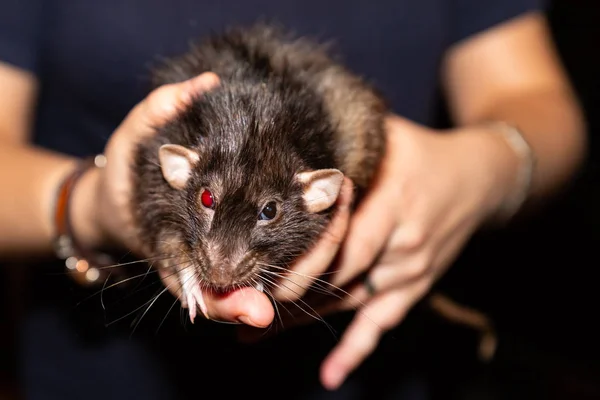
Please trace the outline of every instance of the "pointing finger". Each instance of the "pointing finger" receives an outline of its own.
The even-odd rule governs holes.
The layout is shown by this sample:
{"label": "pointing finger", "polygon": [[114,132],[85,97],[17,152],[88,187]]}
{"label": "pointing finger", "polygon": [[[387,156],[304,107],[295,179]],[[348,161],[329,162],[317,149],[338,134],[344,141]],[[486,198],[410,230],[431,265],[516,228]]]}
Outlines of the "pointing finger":
{"label": "pointing finger", "polygon": [[358,313],[344,334],[341,341],[328,356],[322,365],[321,372],[321,379],[324,386],[332,390],[338,388],[350,373],[356,369],[375,349],[383,333],[400,323],[412,305],[424,294],[428,287],[428,280],[422,280],[414,285],[401,289],[384,293],[372,299],[369,304]]}

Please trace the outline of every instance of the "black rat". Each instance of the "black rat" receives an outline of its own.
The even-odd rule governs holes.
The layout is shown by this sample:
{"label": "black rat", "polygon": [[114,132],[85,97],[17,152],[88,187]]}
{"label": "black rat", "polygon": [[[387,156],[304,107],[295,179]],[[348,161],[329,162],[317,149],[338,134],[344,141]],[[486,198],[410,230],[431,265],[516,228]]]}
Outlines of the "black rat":
{"label": "black rat", "polygon": [[[296,37],[278,26],[260,23],[249,27],[232,28],[202,40],[186,54],[169,60],[153,73],[154,86],[183,81],[208,71],[216,73],[222,82],[219,87],[197,97],[192,104],[138,147],[133,166],[134,195],[131,204],[140,239],[155,258],[164,260],[159,268],[171,269],[179,278],[191,320],[195,318],[197,306],[207,315],[202,292],[206,290],[227,291],[244,285],[262,288],[261,271],[270,266],[285,268],[317,241],[331,219],[344,175],[355,184],[355,209],[373,180],[385,151],[384,119],[388,109],[386,101],[371,84],[348,69],[330,53],[326,45],[305,37]],[[493,356],[497,342],[492,322],[482,313],[456,303],[442,294],[434,293],[428,301],[435,312],[450,321],[469,326],[480,332],[480,357],[488,362]]]}
{"label": "black rat", "polygon": [[153,73],[153,86],[184,81],[207,71],[216,72],[221,82],[219,87],[199,96],[151,138],[139,144],[133,165],[134,191],[132,206],[141,241],[149,246],[150,257],[171,257],[158,268],[168,268],[178,275],[192,321],[198,307],[206,314],[202,293],[206,290],[226,291],[245,285],[262,288],[259,272],[269,266],[286,267],[315,243],[330,221],[344,176],[353,180],[358,201],[372,181],[385,150],[384,117],[387,111],[386,102],[373,86],[347,68],[330,53],[328,46],[306,37],[296,37],[278,26],[260,23],[246,27],[233,27],[197,42],[187,54],[169,60]]}

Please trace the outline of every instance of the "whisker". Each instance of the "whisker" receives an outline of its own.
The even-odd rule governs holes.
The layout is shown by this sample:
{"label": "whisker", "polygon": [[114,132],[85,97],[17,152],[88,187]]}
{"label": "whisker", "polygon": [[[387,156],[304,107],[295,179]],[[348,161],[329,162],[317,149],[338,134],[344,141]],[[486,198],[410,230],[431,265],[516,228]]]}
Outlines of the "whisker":
{"label": "whisker", "polygon": [[317,282],[314,286],[316,287],[312,288],[311,286],[307,287],[302,286],[301,284],[292,280],[291,278],[277,272],[273,271],[263,270],[264,273],[284,279],[292,283],[301,289],[312,290],[317,293],[325,295],[331,295],[341,300],[343,299],[341,295],[336,294],[324,287]]}
{"label": "whisker", "polygon": [[[331,295],[343,301],[343,296],[334,293],[327,288],[332,288],[343,293],[351,299],[356,301],[360,305],[364,307],[366,304],[345,290],[325,280],[285,268],[274,265],[270,265],[256,262],[257,264],[291,273],[304,278],[308,278],[313,280],[313,284],[323,291],[320,293]],[[305,288],[293,281],[288,277],[278,274],[273,271],[265,270],[261,268],[265,273],[271,274],[287,280],[308,291],[312,286]],[[374,324],[380,327],[380,325],[376,322],[363,311],[358,308],[358,306],[354,306],[355,310],[359,312]]]}
{"label": "whisker", "polygon": [[[159,284],[162,282],[158,279],[157,281],[150,283],[139,289],[134,291],[130,291],[119,299],[112,303],[111,306],[113,306],[126,299],[134,295],[140,291],[144,289],[148,288],[153,285]],[[79,302],[75,307],[88,300],[96,295],[101,294],[101,303],[105,313],[108,307],[105,304],[103,296],[104,294],[104,287],[97,292],[92,294]],[[125,280],[130,280],[138,278],[143,275],[147,277],[147,271],[146,273],[131,277]],[[107,287],[108,288],[122,284],[125,281],[119,281]],[[174,273],[168,275],[166,276],[171,276],[177,273],[176,270]],[[175,267],[180,264],[174,264]],[[108,280],[108,278],[105,283],[105,285]],[[155,270],[151,272],[156,272]],[[137,309],[133,311],[134,313]],[[108,324],[105,326],[109,326]]]}
{"label": "whisker", "polygon": [[[102,293],[105,289],[109,289],[117,286],[127,282],[147,275],[146,271],[145,273],[136,275],[132,277],[126,278],[118,282],[112,284],[105,288],[103,285],[103,288],[94,293],[79,301],[76,305],[77,306],[95,296]],[[108,277],[107,279],[105,282],[108,282]]]}
{"label": "whisker", "polygon": [[130,335],[130,339],[132,337],[135,331],[141,322],[141,321],[146,314],[158,299],[167,291],[168,291],[168,286],[163,289],[162,289],[158,295],[157,294],[151,303],[150,303],[142,315],[138,320],[133,329]]}
{"label": "whisker", "polygon": [[[293,270],[273,265],[264,264],[260,263],[260,264],[270,268],[279,269],[291,273],[295,275],[303,278],[307,278],[313,280],[313,284],[317,285],[318,288],[324,290],[324,294],[330,294],[338,298],[338,299],[342,299],[342,297],[334,293],[327,288],[331,288],[341,292],[345,295],[358,302],[360,306],[365,306],[366,304],[358,299],[354,296],[340,287],[329,282],[325,280],[307,274],[303,274]],[[306,290],[310,289],[310,286],[306,288],[301,287]],[[274,271],[267,271],[270,273],[274,273]],[[285,276],[279,275],[283,278]]]}
{"label": "whisker", "polygon": [[133,291],[135,291],[144,281],[152,269],[154,265],[154,262],[150,263],[148,268],[146,272],[142,278],[132,290]]}
{"label": "whisker", "polygon": [[270,280],[263,276],[258,276],[264,283],[264,287],[266,291],[267,289],[271,299],[285,309],[291,317],[294,317],[293,313],[289,311],[289,310],[285,305],[285,304],[275,298],[269,288],[270,285],[271,287],[275,286],[274,282]]}
{"label": "whisker", "polygon": [[[170,285],[168,285],[163,289],[158,294],[153,297],[155,298],[145,303],[140,307],[139,307],[135,310],[133,312],[137,311],[143,307],[147,304],[150,303],[142,315],[137,320],[137,322],[134,327],[130,335],[130,337],[132,336],[146,314],[154,304],[164,293],[168,291]],[[169,311],[170,311],[178,299],[176,299],[176,301],[170,306]],[[162,319],[164,323],[164,320],[166,316]],[[131,314],[132,313],[128,313],[126,316]],[[162,324],[162,322],[161,323],[159,327],[159,329]],[[185,283],[181,283],[183,287],[183,285]],[[176,271],[174,274],[177,273]],[[168,316],[168,311],[167,313]]]}
{"label": "whisker", "polygon": [[[337,336],[333,328],[330,324],[326,322],[324,318],[320,316],[316,310],[310,306],[310,305],[300,298],[298,298],[297,302],[299,301],[313,312],[316,314],[314,315],[304,309],[295,302],[290,300],[292,304],[293,304],[307,315],[314,319],[323,323],[329,330],[334,336],[337,340]],[[280,288],[282,287],[296,294],[298,294],[282,283],[278,284],[273,281],[267,280],[266,276],[262,278],[268,281],[273,285]]]}
{"label": "whisker", "polygon": [[[279,305],[281,305],[289,315],[293,318],[294,314],[281,302],[276,299],[275,298],[269,289],[269,285],[272,285],[270,281],[266,280],[262,276],[258,276],[264,283],[264,290],[267,295],[272,301],[280,322],[282,328],[284,328],[284,322],[279,310]],[[269,333],[270,330],[273,329],[277,330],[276,324],[270,324],[269,326],[263,334],[263,336]]]}
{"label": "whisker", "polygon": [[[280,314],[277,301],[272,294],[269,289],[266,285],[266,283],[261,282],[263,285],[263,289],[266,295],[272,300],[273,304],[276,314],[278,317],[282,328],[284,328],[284,324]],[[252,281],[255,285],[259,284],[259,281],[253,278]],[[259,274],[257,277],[262,280],[262,278]]]}
{"label": "whisker", "polygon": [[101,267],[96,268],[102,270],[122,267],[137,264],[149,262],[153,262],[166,260],[169,259],[177,257],[174,255],[169,255],[167,256],[159,256],[147,258],[139,260],[129,261],[131,262],[119,263]]}
{"label": "whisker", "polygon": [[[112,274],[112,271],[110,271],[107,277],[104,282],[102,287],[100,290],[100,300],[101,306],[104,312],[106,312],[106,308],[104,303],[104,299],[103,295],[105,287],[109,280]],[[79,305],[81,302],[77,304]],[[82,300],[85,301],[85,300],[86,299]]]}
{"label": "whisker", "polygon": [[[156,281],[151,283],[143,287],[136,290],[137,291],[132,291],[124,296],[123,299],[127,298],[135,294],[140,291],[158,283],[162,283],[160,282],[162,281],[158,280]],[[166,277],[170,277],[175,275],[180,271],[190,267],[186,267],[176,271],[178,270],[176,270],[171,273],[166,275]],[[171,265],[171,268],[174,268],[186,263],[185,261],[181,261],[183,262]]]}
{"label": "whisker", "polygon": [[176,297],[167,311],[165,315],[162,319],[161,322],[157,328],[155,332],[155,335],[158,335],[158,332],[166,320],[171,311],[175,305],[180,300],[177,298]]}
{"label": "whisker", "polygon": [[149,303],[153,301],[153,298],[150,299],[143,304],[132,311],[116,319],[111,322],[108,323],[104,326],[108,327],[125,318],[129,316],[137,311],[141,309]]}

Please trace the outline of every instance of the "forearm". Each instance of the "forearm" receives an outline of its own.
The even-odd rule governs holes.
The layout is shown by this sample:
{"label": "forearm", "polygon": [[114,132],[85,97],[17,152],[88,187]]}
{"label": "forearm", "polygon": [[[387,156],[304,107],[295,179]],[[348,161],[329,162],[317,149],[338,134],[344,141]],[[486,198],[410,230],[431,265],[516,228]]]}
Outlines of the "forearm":
{"label": "forearm", "polygon": [[3,193],[0,197],[0,254],[15,256],[38,254],[49,254],[52,249],[52,240],[54,236],[53,213],[56,193],[61,181],[74,167],[77,161],[75,158],[19,144],[12,144],[4,142],[0,146],[0,183]]}
{"label": "forearm", "polygon": [[534,201],[550,196],[570,181],[586,156],[586,131],[584,121],[576,101],[572,95],[564,91],[554,90],[525,92],[511,96],[499,97],[498,101],[485,109],[479,115],[474,115],[472,120],[463,121],[464,124],[475,124],[486,121],[505,121],[518,128],[532,149],[536,162],[532,177],[529,200]]}
{"label": "forearm", "polygon": [[[533,201],[544,198],[554,193],[572,178],[585,156],[586,134],[583,117],[567,75],[563,69],[552,42],[549,28],[542,13],[530,13],[499,25],[456,45],[449,53],[443,75],[454,122],[460,126],[473,126],[488,121],[504,121],[518,128],[532,149],[536,160],[528,200]],[[500,144],[495,167],[495,171],[518,170],[518,160]]]}

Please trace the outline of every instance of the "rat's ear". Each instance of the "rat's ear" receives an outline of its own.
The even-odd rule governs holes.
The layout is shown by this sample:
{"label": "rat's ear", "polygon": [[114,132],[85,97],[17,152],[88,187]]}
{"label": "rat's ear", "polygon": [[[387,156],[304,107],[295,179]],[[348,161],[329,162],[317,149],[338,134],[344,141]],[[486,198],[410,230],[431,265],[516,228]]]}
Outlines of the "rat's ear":
{"label": "rat's ear", "polygon": [[316,213],[324,210],[332,206],[337,199],[340,192],[344,176],[342,172],[336,169],[321,169],[319,170],[297,173],[296,178],[303,184],[304,190],[303,198],[309,212]]}
{"label": "rat's ear", "polygon": [[170,144],[165,144],[160,147],[158,155],[162,172],[164,177],[171,187],[179,190],[184,188],[191,175],[191,172],[194,166],[199,160],[199,155],[194,151],[180,145]]}

